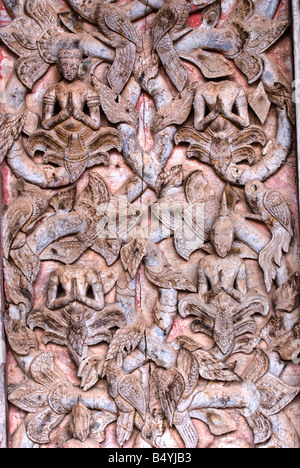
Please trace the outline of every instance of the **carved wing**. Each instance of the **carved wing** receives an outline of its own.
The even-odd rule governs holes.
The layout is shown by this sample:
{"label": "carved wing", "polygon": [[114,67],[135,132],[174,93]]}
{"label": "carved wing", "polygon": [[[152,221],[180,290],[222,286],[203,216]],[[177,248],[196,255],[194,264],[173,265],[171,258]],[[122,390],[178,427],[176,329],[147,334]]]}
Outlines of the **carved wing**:
{"label": "carved wing", "polygon": [[238,21],[243,22],[248,19],[254,14],[255,8],[254,2],[251,0],[238,0],[238,2],[234,9],[233,13],[230,15],[227,21],[229,22],[234,21]]}
{"label": "carved wing", "polygon": [[96,172],[91,172],[90,177],[89,184],[84,190],[75,204],[75,210],[83,213],[90,217],[90,215],[95,216],[97,213],[97,207],[101,204],[110,202],[110,193],[106,184],[103,178]]}
{"label": "carved wing", "polygon": [[180,125],[184,123],[187,119],[191,111],[195,94],[196,89],[196,85],[194,84],[186,88],[182,93],[181,93],[170,103],[163,105],[159,110],[152,122],[152,130],[155,134],[161,131],[168,126],[173,125]]}
{"label": "carved wing", "polygon": [[0,116],[0,164],[3,160],[16,139],[18,138],[24,126],[26,117],[26,107],[22,106],[15,114],[4,114]]}
{"label": "carved wing", "polygon": [[285,199],[278,190],[270,189],[265,192],[264,198],[264,206],[273,217],[276,218],[279,223],[293,236],[292,220],[292,216],[288,205]]}
{"label": "carved wing", "polygon": [[193,354],[198,361],[199,365],[199,373],[201,377],[207,380],[227,381],[228,382],[236,381],[240,381],[240,379],[235,373],[230,370],[228,366],[222,362],[218,361],[212,354],[204,350],[196,350]]}
{"label": "carved wing", "polygon": [[175,4],[171,4],[166,7],[163,7],[157,14],[155,18],[153,30],[153,47],[156,48],[161,39],[176,25],[178,20],[179,14]]}
{"label": "carved wing", "polygon": [[171,427],[173,424],[174,415],[181,397],[185,389],[185,384],[184,379],[179,371],[173,368],[174,369],[167,370],[163,375],[160,384],[159,392],[162,408],[169,423]]}
{"label": "carved wing", "polygon": [[33,203],[27,198],[19,197],[15,202],[10,205],[4,216],[3,231],[3,253],[5,258],[8,258],[10,253],[10,249],[14,239],[18,233],[31,217],[33,212]]}
{"label": "carved wing", "polygon": [[145,327],[144,321],[141,317],[132,324],[128,325],[124,328],[117,331],[112,341],[107,354],[106,361],[108,361],[115,358],[119,355],[124,359],[135,350],[141,341],[144,335]]}
{"label": "carved wing", "polygon": [[137,111],[133,105],[128,101],[121,96],[116,94],[113,90],[101,82],[97,77],[93,75],[92,78],[93,84],[98,93],[101,105],[104,112],[109,121],[114,124],[121,123],[126,123],[133,126],[135,128],[137,128],[139,120],[139,116]]}
{"label": "carved wing", "polygon": [[267,356],[264,352],[260,350],[256,350],[256,353],[254,358],[243,374],[243,380],[247,380],[252,382],[255,384],[264,376],[266,375],[269,370],[269,360]]}
{"label": "carved wing", "polygon": [[135,30],[133,25],[121,9],[114,5],[105,5],[100,7],[101,9],[105,8],[104,18],[105,22],[109,29],[110,29],[136,45],[138,48],[140,45],[140,40]]}
{"label": "carved wing", "polygon": [[178,352],[177,365],[178,369],[182,375],[184,379],[185,383],[185,388],[184,392],[182,396],[184,398],[188,398],[192,393],[196,386],[198,381],[199,367],[197,360],[189,350],[183,348]]}
{"label": "carved wing", "polygon": [[119,394],[139,412],[144,420],[146,416],[146,403],[145,394],[143,389],[138,381],[134,376],[130,375],[125,375],[120,381],[118,386]]}

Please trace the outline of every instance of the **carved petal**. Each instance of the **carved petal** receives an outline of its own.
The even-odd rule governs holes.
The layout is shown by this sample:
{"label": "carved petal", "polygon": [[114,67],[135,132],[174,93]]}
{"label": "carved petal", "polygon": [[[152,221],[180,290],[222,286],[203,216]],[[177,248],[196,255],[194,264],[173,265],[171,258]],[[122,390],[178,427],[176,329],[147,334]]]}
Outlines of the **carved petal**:
{"label": "carved petal", "polygon": [[61,241],[55,242],[45,249],[41,256],[41,260],[54,260],[62,262],[67,265],[72,264],[78,260],[84,252],[88,249],[88,245],[87,245],[82,242],[78,240],[67,240],[65,241]]}

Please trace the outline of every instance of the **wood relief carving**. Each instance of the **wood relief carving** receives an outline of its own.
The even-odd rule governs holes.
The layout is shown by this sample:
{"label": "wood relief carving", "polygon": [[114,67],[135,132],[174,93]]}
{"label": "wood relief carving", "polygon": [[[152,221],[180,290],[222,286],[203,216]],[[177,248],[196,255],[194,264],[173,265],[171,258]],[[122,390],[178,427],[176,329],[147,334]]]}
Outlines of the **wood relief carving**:
{"label": "wood relief carving", "polygon": [[5,298],[3,318],[8,346],[7,356],[10,447],[17,448],[185,447],[190,448],[299,448],[299,282],[298,258],[299,228],[296,203],[295,150],[295,115],[292,87],[289,2],[277,0],[199,1],[176,0],[92,1],[78,0],[2,0],[8,20],[0,29],[0,51],[7,63],[3,70],[4,95],[0,116],[0,152],[4,190],[2,221],[2,256]]}

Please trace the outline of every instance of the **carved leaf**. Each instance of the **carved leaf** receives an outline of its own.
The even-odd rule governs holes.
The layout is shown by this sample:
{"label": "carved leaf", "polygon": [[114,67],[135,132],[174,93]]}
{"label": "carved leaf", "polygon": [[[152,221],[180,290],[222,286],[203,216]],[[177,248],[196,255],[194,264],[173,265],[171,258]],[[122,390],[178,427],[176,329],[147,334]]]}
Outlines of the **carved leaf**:
{"label": "carved leaf", "polygon": [[291,236],[293,236],[292,219],[292,215],[286,200],[279,191],[270,189],[265,192],[264,203],[265,207],[272,216],[279,221],[282,226],[289,232]]}
{"label": "carved leaf", "polygon": [[33,203],[29,198],[19,197],[16,201],[11,204],[7,210],[4,216],[3,229],[3,252],[6,259],[8,259],[10,252],[11,245],[17,234],[28,221],[31,217],[33,212]]}
{"label": "carved leaf", "polygon": [[31,55],[25,56],[16,61],[16,69],[18,76],[20,80],[25,86],[31,90],[36,82],[46,73],[50,65],[44,61],[41,57],[39,53],[32,53]]}
{"label": "carved leaf", "polygon": [[264,416],[263,414],[258,411],[257,411],[251,416],[247,417],[247,421],[252,429],[253,430],[254,438],[254,443],[256,444],[260,444],[267,441],[272,435],[273,434],[273,430],[272,425],[269,419]]}
{"label": "carved leaf", "polygon": [[68,265],[72,264],[78,260],[84,252],[88,249],[88,245],[87,245],[82,242],[78,240],[61,241],[55,242],[45,249],[41,255],[41,260],[50,260],[59,261],[63,263]]}
{"label": "carved leaf", "polygon": [[158,112],[155,116],[152,122],[151,127],[152,131],[156,134],[158,133],[167,127],[173,125],[180,125],[184,123],[187,119],[191,111],[197,85],[194,84],[186,88],[182,93],[181,93],[170,103],[161,106]]}
{"label": "carved leaf", "polygon": [[290,120],[292,124],[295,124],[296,115],[295,114],[295,106],[291,94],[285,86],[281,83],[275,83],[274,86],[269,86],[264,82],[264,87],[269,98],[273,103],[281,108],[286,109]]}
{"label": "carved leaf", "polygon": [[21,303],[25,304],[27,310],[31,310],[33,306],[34,298],[34,293],[32,285],[16,266],[10,261],[3,259],[5,281],[6,283],[6,293],[8,294],[10,301],[17,305]]}
{"label": "carved leaf", "polygon": [[190,416],[193,418],[198,419],[202,421],[207,424],[209,428],[211,433],[216,436],[224,435],[237,430],[237,423],[234,418],[229,415],[225,411],[216,409],[205,409],[197,410],[194,409],[189,411]]}
{"label": "carved leaf", "polygon": [[78,401],[74,407],[71,414],[72,418],[72,429],[73,437],[83,442],[89,437],[92,419],[91,413],[88,409],[82,402],[82,398],[79,397]]}
{"label": "carved leaf", "polygon": [[54,359],[55,355],[51,353],[42,353],[37,356],[32,362],[30,369],[31,374],[33,379],[38,383],[47,387],[51,390],[54,385],[61,382],[65,382],[67,380],[65,375],[58,369],[54,363]]}
{"label": "carved leaf", "polygon": [[37,40],[40,36],[42,32],[41,28],[35,21],[28,17],[23,16],[15,19],[12,23],[5,27],[0,29],[0,37],[6,46],[14,53],[19,56],[28,54],[32,50],[37,49]]}
{"label": "carved leaf", "polygon": [[105,259],[108,266],[110,266],[114,264],[118,258],[120,253],[121,247],[121,241],[118,239],[98,239],[92,244],[91,249],[98,253]]}
{"label": "carved leaf", "polygon": [[93,84],[98,93],[102,109],[110,122],[115,124],[120,123],[126,123],[136,128],[137,128],[139,120],[139,116],[137,111],[131,103],[121,96],[116,94],[113,90],[101,82],[97,77],[93,75],[92,78]]}
{"label": "carved leaf", "polygon": [[141,341],[144,336],[145,328],[145,323],[143,318],[139,317],[133,324],[130,324],[123,328],[117,331],[111,343],[106,357],[106,361],[110,361],[110,360],[115,358],[119,355],[124,359],[135,350]]}

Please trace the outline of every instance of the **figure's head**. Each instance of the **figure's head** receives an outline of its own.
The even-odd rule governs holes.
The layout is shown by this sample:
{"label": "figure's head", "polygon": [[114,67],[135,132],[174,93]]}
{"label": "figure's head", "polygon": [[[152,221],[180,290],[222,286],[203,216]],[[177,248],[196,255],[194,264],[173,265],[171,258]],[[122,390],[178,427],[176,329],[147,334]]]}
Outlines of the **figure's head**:
{"label": "figure's head", "polygon": [[220,216],[213,226],[211,233],[211,241],[217,254],[222,258],[225,258],[230,253],[235,237],[235,232],[234,227],[230,218],[227,203],[226,192],[226,188],[223,194],[221,211]]}
{"label": "figure's head", "polygon": [[60,50],[58,57],[58,68],[61,74],[63,75],[64,79],[70,82],[74,81],[82,72],[83,65],[82,64],[83,54],[81,50],[77,49],[69,49],[67,50]]}

